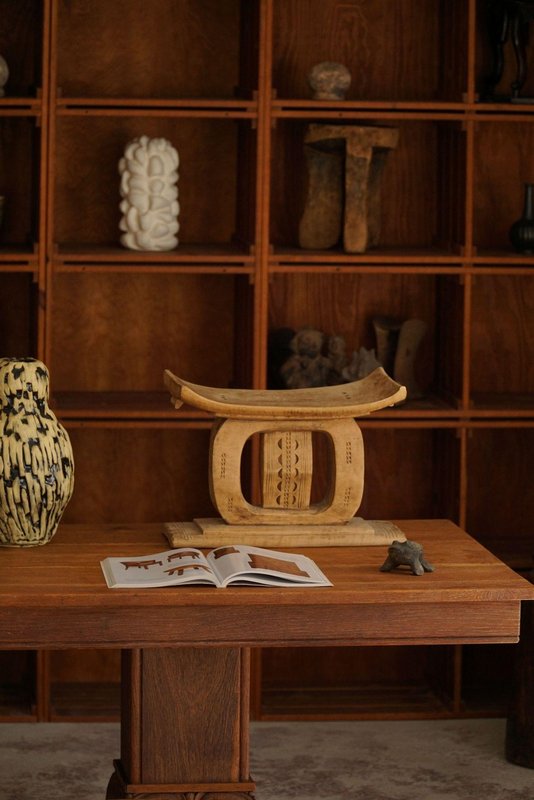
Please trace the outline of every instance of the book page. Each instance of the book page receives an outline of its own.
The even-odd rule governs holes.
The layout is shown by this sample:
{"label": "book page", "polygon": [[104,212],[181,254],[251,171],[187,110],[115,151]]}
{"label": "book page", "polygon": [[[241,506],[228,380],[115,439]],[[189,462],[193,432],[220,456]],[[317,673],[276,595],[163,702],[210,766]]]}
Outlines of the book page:
{"label": "book page", "polygon": [[208,554],[207,560],[217,575],[222,586],[254,584],[291,587],[304,586],[327,586],[332,584],[313,561],[303,555],[280,552],[252,546],[240,545],[219,547]]}
{"label": "book page", "polygon": [[218,580],[208,563],[207,559],[199,549],[187,547],[144,556],[110,557],[100,563],[109,588],[142,588],[171,586],[189,584],[210,584],[218,586]]}

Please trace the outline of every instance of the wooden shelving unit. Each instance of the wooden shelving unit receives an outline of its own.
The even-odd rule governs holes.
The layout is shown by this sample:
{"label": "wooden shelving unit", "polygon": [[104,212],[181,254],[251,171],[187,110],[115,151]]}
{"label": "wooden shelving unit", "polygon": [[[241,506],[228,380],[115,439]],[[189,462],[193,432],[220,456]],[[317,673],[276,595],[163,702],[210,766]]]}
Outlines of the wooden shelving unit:
{"label": "wooden shelving unit", "polygon": [[[210,418],[193,410],[173,411],[161,384],[164,367],[200,384],[265,388],[269,330],[308,325],[345,337],[349,349],[374,346],[373,315],[423,318],[428,327],[417,365],[425,397],[379,413],[362,423],[367,461],[363,515],[371,518],[450,517],[519,570],[532,565],[534,505],[527,492],[534,441],[534,257],[515,254],[508,243],[508,228],[521,214],[523,183],[534,182],[534,106],[480,101],[479,93],[491,59],[484,26],[484,3],[477,0],[376,0],[368,4],[347,0],[117,0],[0,0],[0,50],[12,70],[6,98],[0,99],[0,193],[8,198],[0,245],[0,340],[3,354],[38,355],[51,367],[53,406],[70,431],[76,459],[76,490],[64,520],[74,522],[164,521],[213,514],[207,486],[207,460]],[[256,652],[252,711],[258,718],[426,718],[500,713],[511,659],[498,648],[430,647]],[[399,146],[388,158],[382,181],[381,246],[361,255],[299,249],[297,232],[307,184],[302,137],[308,122],[387,124],[399,128]],[[56,652],[1,654],[0,719],[110,719],[117,713],[118,653]],[[180,152],[180,243],[177,250],[159,254],[128,251],[118,244],[118,161],[128,140],[142,134],[168,137]],[[354,78],[345,102],[311,100],[305,74],[323,59],[344,62]],[[514,68],[508,52],[504,83]],[[534,93],[533,68],[524,92]]]}

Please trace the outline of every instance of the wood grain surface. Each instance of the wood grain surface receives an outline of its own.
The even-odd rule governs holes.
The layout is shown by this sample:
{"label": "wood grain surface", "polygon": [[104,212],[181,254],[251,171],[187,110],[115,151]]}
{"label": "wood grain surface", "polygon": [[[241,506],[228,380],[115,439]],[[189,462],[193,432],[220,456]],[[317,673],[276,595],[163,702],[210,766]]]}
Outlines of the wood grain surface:
{"label": "wood grain surface", "polygon": [[306,550],[334,584],[327,589],[216,589],[197,587],[161,590],[108,590],[98,562],[108,555],[140,555],[166,548],[160,526],[64,526],[48,546],[24,551],[6,549],[0,567],[0,647],[75,646],[172,646],[178,642],[203,645],[358,644],[493,642],[517,640],[520,599],[534,599],[532,587],[449,521],[398,521],[407,534],[423,543],[427,557],[436,565],[436,571],[419,579],[402,572],[378,573],[384,555],[375,548],[330,548]]}

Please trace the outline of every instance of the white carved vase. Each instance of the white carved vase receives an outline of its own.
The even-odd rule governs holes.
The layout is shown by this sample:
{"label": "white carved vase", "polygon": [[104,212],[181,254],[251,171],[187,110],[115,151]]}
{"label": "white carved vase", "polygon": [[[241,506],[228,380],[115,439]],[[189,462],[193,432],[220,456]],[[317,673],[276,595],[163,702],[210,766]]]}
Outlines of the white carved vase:
{"label": "white carved vase", "polygon": [[49,373],[44,364],[36,359],[2,358],[0,365],[0,545],[24,547],[47,544],[54,535],[62,515],[72,495],[74,484],[74,467],[72,447],[67,433],[48,406]]}
{"label": "white carved vase", "polygon": [[119,240],[124,246],[135,250],[158,251],[167,251],[176,247],[178,243],[177,233],[179,229],[178,217],[179,213],[178,192],[177,186],[179,159],[177,150],[165,138],[151,138],[142,136],[129,142],[126,146],[123,158],[119,162],[119,172],[121,176],[120,191],[122,199],[120,206],[122,216],[119,227],[123,232]]}

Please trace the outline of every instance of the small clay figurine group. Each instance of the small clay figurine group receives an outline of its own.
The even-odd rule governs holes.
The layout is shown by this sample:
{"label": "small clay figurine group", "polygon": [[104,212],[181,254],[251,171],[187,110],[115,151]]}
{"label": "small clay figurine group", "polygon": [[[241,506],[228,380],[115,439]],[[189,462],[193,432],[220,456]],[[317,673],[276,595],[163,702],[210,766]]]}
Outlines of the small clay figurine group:
{"label": "small clay figurine group", "polygon": [[347,354],[345,339],[339,335],[327,336],[321,331],[308,327],[295,331],[280,329],[272,333],[270,345],[270,371],[273,376],[270,382],[272,388],[306,388],[335,385],[360,379],[366,376],[380,365],[376,358],[374,350],[367,350],[363,347],[353,352],[351,360]]}
{"label": "small clay figurine group", "polygon": [[425,572],[433,572],[434,568],[424,557],[423,549],[421,545],[414,541],[407,540],[403,542],[395,540],[388,548],[388,555],[384,563],[380,568],[380,571],[388,572],[400,566],[409,566],[413,575],[421,575]]}
{"label": "small clay figurine group", "polygon": [[339,335],[328,335],[311,327],[305,327],[295,330],[288,328],[275,329],[270,332],[269,345],[269,388],[276,389],[286,388],[293,389],[336,385],[362,379],[379,366],[383,367],[387,374],[406,387],[409,398],[413,399],[424,396],[417,382],[416,357],[426,330],[426,323],[418,319],[399,320],[378,315],[371,320],[377,347],[368,349],[362,346],[350,353],[344,337]]}

